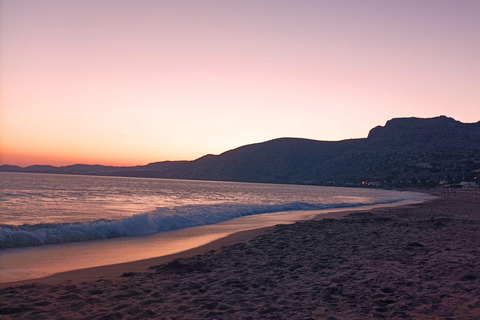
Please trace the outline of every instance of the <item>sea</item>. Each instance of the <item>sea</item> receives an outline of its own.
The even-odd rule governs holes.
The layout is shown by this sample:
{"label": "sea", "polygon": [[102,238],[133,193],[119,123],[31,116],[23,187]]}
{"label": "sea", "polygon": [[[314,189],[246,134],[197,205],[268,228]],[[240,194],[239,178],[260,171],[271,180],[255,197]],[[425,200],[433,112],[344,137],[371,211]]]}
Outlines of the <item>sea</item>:
{"label": "sea", "polygon": [[[361,208],[366,206],[392,204],[408,201],[421,201],[428,198],[426,194],[365,188],[352,188],[273,184],[116,177],[1,172],[0,176],[1,190],[0,255],[0,282],[30,278],[73,269],[138,260],[188,249],[235,232],[280,223],[290,223],[315,213],[344,208]],[[68,267],[55,265],[56,260],[65,260],[65,256],[70,256],[76,263],[67,262]],[[40,260],[45,260],[43,266],[37,265]],[[176,248],[166,250],[170,245]]]}

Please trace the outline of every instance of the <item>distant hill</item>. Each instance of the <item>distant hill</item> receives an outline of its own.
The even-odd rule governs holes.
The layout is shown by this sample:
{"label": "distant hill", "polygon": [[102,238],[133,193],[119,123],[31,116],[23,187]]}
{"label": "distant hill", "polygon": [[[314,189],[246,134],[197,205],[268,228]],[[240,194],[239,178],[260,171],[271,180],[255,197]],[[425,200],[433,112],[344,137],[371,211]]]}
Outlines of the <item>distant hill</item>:
{"label": "distant hill", "polygon": [[62,167],[42,166],[33,166],[22,168],[15,166],[0,166],[0,171],[57,173],[106,175],[204,180],[336,185],[358,185],[364,182],[378,182],[385,186],[417,186],[434,185],[444,180],[451,182],[464,180],[473,180],[480,175],[480,121],[476,123],[462,123],[451,118],[442,116],[428,119],[414,118],[398,118],[388,121],[385,126],[379,126],[372,129],[367,138],[338,141],[320,141],[296,138],[283,138],[244,146],[216,155],[207,155],[193,161],[170,161],[151,163],[145,166],[123,167],[76,165]]}

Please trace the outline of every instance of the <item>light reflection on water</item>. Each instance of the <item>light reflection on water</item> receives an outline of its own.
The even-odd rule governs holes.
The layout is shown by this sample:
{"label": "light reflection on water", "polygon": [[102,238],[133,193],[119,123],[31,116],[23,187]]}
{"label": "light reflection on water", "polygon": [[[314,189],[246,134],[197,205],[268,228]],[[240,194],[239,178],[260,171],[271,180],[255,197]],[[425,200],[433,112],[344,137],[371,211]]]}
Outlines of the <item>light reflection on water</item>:
{"label": "light reflection on water", "polygon": [[102,219],[118,219],[141,213],[154,211],[158,207],[174,208],[185,206],[231,205],[271,205],[301,202],[314,204],[351,203],[363,203],[380,202],[387,199],[395,199],[403,196],[399,193],[375,190],[348,188],[335,188],[308,186],[198,181],[134,178],[38,174],[14,173],[0,173],[2,184],[2,224],[16,225],[46,223],[66,223],[92,221]]}
{"label": "light reflection on water", "polygon": [[193,192],[188,199],[188,190],[182,190],[179,184],[150,179],[119,178],[61,175],[21,174],[1,173],[4,182],[2,207],[4,211],[2,223],[13,224],[60,223],[89,221],[101,219],[116,219],[154,210],[157,207],[173,207],[186,204],[197,203],[213,203]]}

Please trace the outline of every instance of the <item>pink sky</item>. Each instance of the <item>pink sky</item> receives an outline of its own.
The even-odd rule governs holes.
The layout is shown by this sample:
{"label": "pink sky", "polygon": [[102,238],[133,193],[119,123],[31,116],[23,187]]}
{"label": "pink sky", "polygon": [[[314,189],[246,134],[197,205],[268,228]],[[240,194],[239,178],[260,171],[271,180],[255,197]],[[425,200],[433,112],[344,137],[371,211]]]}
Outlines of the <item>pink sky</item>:
{"label": "pink sky", "polygon": [[480,1],[353,1],[88,1],[2,0],[0,9],[1,117],[0,129],[1,163],[21,165],[42,164],[64,165],[76,163],[120,165],[133,165],[165,160],[191,160],[208,153],[218,153],[243,145],[286,136],[325,140],[337,140],[367,136],[369,129],[395,117],[428,117],[447,115],[463,122],[478,122],[480,116]]}

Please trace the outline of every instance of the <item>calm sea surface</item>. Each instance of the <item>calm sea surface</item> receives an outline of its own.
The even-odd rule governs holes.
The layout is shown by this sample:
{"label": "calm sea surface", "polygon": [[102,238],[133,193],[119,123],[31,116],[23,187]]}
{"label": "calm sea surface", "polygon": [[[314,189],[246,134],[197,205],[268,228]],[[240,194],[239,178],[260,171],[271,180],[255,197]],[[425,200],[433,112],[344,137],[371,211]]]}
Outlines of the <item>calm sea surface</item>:
{"label": "calm sea surface", "polygon": [[1,189],[1,209],[0,248],[11,248],[119,237],[141,235],[216,223],[244,216],[276,212],[303,210],[316,210],[395,202],[407,199],[417,199],[422,196],[416,193],[352,188],[339,188],[308,186],[178,180],[62,175],[15,173],[0,173]]}

